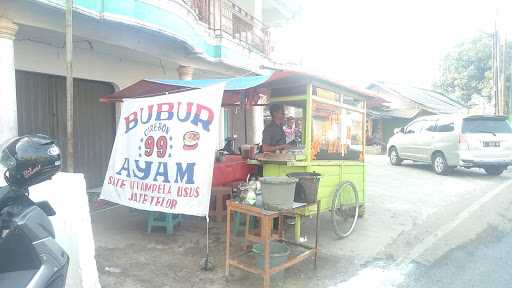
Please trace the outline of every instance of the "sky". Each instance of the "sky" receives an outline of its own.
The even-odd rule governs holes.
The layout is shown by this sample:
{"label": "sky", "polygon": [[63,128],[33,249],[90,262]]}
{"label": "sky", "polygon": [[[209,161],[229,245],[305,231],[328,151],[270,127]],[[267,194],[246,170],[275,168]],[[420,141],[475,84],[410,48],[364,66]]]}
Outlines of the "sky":
{"label": "sky", "polygon": [[303,20],[291,24],[280,33],[272,34],[279,39],[278,52],[291,59],[300,59],[304,69],[334,79],[360,85],[373,80],[387,81],[421,87],[430,88],[439,75],[439,68],[442,57],[458,43],[480,33],[493,31],[495,16],[498,12],[498,26],[508,28],[512,27],[512,19],[507,23],[501,19],[512,18],[512,4],[498,0],[443,0],[420,1],[416,0],[303,0],[304,10]]}

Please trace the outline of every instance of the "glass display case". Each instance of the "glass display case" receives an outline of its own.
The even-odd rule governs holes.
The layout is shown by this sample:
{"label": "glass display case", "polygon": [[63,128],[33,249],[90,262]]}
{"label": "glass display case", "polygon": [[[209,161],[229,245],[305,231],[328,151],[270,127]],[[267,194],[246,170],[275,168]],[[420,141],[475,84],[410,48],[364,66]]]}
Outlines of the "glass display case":
{"label": "glass display case", "polygon": [[331,105],[313,100],[312,113],[311,156],[312,160],[363,160],[363,143],[364,139],[363,128],[364,114],[360,112],[351,110],[337,106]]}

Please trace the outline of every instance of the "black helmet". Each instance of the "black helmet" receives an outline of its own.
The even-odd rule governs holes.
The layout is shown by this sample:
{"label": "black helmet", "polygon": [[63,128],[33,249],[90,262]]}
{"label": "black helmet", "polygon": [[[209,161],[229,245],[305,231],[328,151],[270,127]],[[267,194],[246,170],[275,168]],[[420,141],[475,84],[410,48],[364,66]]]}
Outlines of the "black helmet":
{"label": "black helmet", "polygon": [[4,176],[7,183],[11,185],[23,187],[28,187],[42,182],[48,180],[60,170],[61,164],[61,154],[59,148],[52,139],[45,135],[38,134],[34,135],[29,135],[13,138],[5,143],[0,153],[0,163],[7,169]]}

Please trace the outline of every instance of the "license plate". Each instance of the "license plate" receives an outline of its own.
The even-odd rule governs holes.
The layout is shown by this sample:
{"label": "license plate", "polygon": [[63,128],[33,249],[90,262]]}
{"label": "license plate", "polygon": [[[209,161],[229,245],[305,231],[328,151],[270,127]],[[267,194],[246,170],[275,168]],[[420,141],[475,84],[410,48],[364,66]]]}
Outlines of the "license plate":
{"label": "license plate", "polygon": [[500,147],[500,142],[498,141],[483,141],[483,147]]}

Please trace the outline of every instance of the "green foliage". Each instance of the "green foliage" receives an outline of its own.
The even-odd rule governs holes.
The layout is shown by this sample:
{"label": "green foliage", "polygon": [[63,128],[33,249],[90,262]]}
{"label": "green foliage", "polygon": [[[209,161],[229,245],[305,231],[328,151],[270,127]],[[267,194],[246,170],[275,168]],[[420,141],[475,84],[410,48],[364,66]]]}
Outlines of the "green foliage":
{"label": "green foliage", "polygon": [[[469,41],[463,42],[455,46],[453,50],[446,54],[441,63],[441,73],[440,78],[435,85],[435,87],[450,96],[455,97],[463,103],[468,103],[473,95],[478,95],[490,99],[493,94],[492,71],[492,36],[488,34],[481,34]],[[510,49],[512,43],[507,43],[506,63],[507,71],[507,80],[508,82],[510,72],[508,68],[511,63],[512,49]]]}

